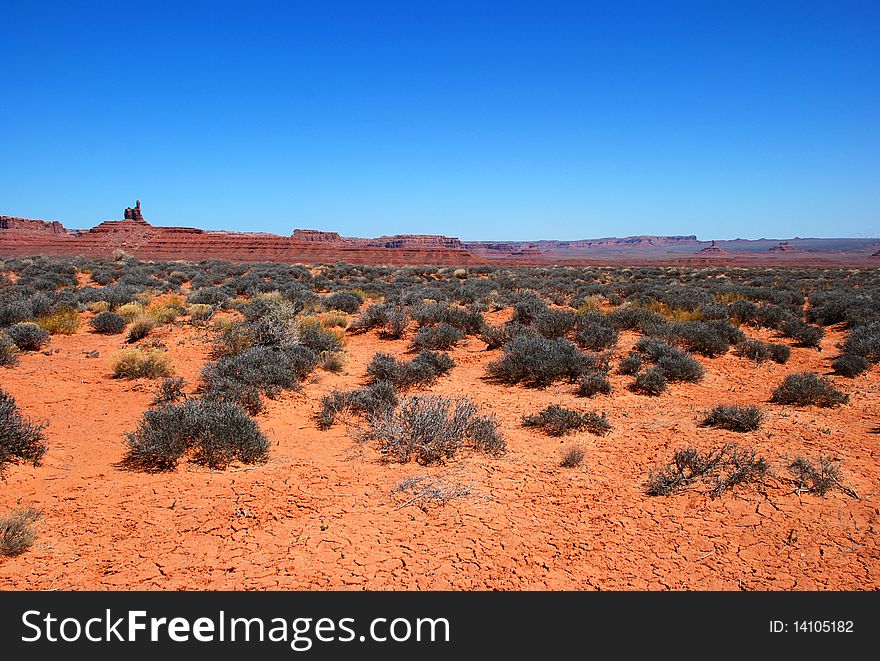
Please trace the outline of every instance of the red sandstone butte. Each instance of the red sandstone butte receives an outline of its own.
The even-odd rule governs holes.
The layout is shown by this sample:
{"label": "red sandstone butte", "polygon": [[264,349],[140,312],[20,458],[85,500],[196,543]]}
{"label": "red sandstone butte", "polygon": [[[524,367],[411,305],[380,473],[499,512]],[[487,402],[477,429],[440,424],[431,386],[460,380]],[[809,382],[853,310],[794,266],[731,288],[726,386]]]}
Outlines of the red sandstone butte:
{"label": "red sandstone butte", "polygon": [[776,246],[769,248],[769,252],[785,252],[790,253],[799,252],[797,248],[786,241],[782,241]]}
{"label": "red sandstone butte", "polygon": [[718,246],[716,241],[712,241],[711,245],[700,250],[699,253],[702,256],[708,256],[715,255],[724,256],[732,254]]}

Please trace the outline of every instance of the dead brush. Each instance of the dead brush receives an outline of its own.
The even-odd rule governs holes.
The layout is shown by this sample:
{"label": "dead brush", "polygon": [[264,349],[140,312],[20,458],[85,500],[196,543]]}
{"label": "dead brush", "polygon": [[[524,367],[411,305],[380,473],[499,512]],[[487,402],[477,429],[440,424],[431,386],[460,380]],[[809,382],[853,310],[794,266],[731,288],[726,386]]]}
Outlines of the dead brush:
{"label": "dead brush", "polygon": [[427,512],[429,504],[437,504],[441,505],[453,500],[472,498],[487,499],[484,495],[477,492],[469,485],[458,482],[448,481],[442,476],[436,478],[421,475],[405,477],[392,491],[392,495],[403,494],[410,497],[394,509],[399,510],[409,506],[416,506]]}
{"label": "dead brush", "polygon": [[803,493],[812,493],[823,496],[835,488],[855,499],[859,499],[859,495],[852,487],[842,484],[840,468],[821,455],[816,463],[808,458],[802,456],[797,458],[787,467],[796,485],[795,492],[799,495]]}
{"label": "dead brush", "polygon": [[694,448],[687,448],[676,451],[671,462],[665,466],[653,470],[649,473],[646,492],[652,496],[669,495],[688,488],[698,482],[704,482],[710,485],[709,495],[714,498],[739,485],[759,483],[769,474],[769,463],[762,457],[758,457],[754,450],[741,448],[736,444],[725,444],[722,448],[711,450],[704,454]]}

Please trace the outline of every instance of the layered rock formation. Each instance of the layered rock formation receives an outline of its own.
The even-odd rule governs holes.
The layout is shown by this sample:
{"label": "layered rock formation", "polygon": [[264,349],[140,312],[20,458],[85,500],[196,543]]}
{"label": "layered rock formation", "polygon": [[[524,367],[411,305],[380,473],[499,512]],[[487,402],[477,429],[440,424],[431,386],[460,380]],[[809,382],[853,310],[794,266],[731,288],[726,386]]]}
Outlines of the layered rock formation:
{"label": "layered rock formation", "polygon": [[209,231],[186,227],[157,227],[145,221],[139,200],[134,207],[126,208],[123,219],[104,221],[87,231],[65,229],[60,222],[0,216],[0,257],[32,255],[110,257],[119,249],[143,259],[197,261],[212,258],[234,261],[272,261],[293,263],[346,262],[361,264],[463,265],[472,264],[652,265],[659,264],[718,265],[719,256],[739,265],[764,264],[877,265],[876,239],[795,239],[784,241],[766,239],[701,242],[694,235],[610,237],[572,241],[486,241],[464,242],[449,236],[407,234],[369,238],[340,237],[339,233],[308,229],[295,229],[290,237],[254,232]]}
{"label": "layered rock formation", "polygon": [[730,255],[730,253],[718,246],[716,241],[712,241],[710,246],[701,249],[698,254],[701,256],[711,256],[715,255],[722,256]]}
{"label": "layered rock formation", "polygon": [[66,230],[59,221],[46,221],[8,216],[0,216],[0,230],[12,230],[47,233],[54,234],[65,234]]}
{"label": "layered rock formation", "polygon": [[337,232],[331,232],[309,229],[294,229],[292,236],[293,240],[325,243],[338,243],[342,240],[340,236]]}
{"label": "layered rock formation", "polygon": [[0,228],[0,256],[26,256],[30,255],[111,257],[115,251],[122,250],[142,259],[187,260],[196,261],[211,258],[239,261],[274,261],[296,263],[306,263],[342,261],[365,264],[421,264],[454,265],[474,263],[474,256],[462,248],[458,240],[446,237],[407,235],[369,239],[349,239],[340,237],[338,233],[313,230],[295,230],[291,237],[262,233],[212,231],[183,227],[156,227],[144,220],[139,200],[135,206],[125,209],[123,220],[107,220],[86,232],[68,233],[59,223],[45,223],[41,221],[9,218]]}
{"label": "layered rock formation", "polygon": [[769,252],[788,253],[796,253],[800,251],[797,248],[785,240],[776,245],[769,248]]}

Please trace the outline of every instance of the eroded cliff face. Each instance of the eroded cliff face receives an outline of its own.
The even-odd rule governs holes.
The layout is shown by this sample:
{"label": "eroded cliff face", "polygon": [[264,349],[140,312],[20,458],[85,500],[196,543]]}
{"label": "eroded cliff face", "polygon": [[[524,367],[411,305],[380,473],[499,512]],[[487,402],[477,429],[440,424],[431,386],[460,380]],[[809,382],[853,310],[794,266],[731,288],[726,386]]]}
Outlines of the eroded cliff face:
{"label": "eroded cliff face", "polygon": [[142,259],[182,260],[196,261],[211,258],[239,261],[273,261],[299,263],[344,261],[363,264],[426,264],[453,265],[474,263],[473,255],[462,248],[458,239],[446,237],[406,235],[373,239],[350,239],[340,237],[338,233],[313,230],[295,230],[291,237],[262,233],[212,231],[183,227],[157,227],[144,220],[139,203],[135,207],[126,208],[124,219],[104,221],[87,232],[69,233],[59,223],[4,217],[0,229],[0,256],[25,256],[29,255],[110,257],[119,249]]}
{"label": "eroded cliff face", "polygon": [[0,216],[0,230],[13,230],[57,234],[63,234],[67,232],[59,221],[47,221],[8,216]]}

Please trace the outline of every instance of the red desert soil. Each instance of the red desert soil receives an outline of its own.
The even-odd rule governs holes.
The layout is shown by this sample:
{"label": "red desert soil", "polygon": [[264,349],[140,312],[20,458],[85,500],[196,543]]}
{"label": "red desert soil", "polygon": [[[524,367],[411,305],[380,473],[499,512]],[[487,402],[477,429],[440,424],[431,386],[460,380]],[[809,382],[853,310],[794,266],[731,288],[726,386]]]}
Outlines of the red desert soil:
{"label": "red desert soil", "polygon": [[[700,358],[708,373],[701,384],[674,384],[658,398],[633,394],[625,387],[631,378],[612,373],[613,394],[589,400],[576,398],[570,383],[539,390],[491,384],[483,380],[486,364],[500,353],[471,338],[452,352],[458,366],[431,390],[448,395],[469,395],[500,418],[510,449],[503,458],[465,457],[440,467],[381,463],[373,448],[360,449],[341,424],[321,433],[310,419],[322,394],[334,387],[351,388],[363,383],[366,364],[376,351],[405,352],[406,341],[380,341],[374,333],[350,337],[345,375],[318,371],[301,393],[288,393],[269,403],[257,421],[273,443],[269,463],[217,472],[184,464],[171,473],[149,474],[120,470],[125,432],[132,430],[151,400],[159,381],[111,379],[109,356],[123,344],[123,337],[95,335],[85,325],[77,334],[52,338],[53,355],[26,354],[18,367],[0,370],[0,380],[29,418],[48,420],[49,450],[41,466],[10,465],[0,492],[0,512],[23,504],[41,509],[35,545],[23,555],[0,562],[0,587],[7,589],[724,589],[877,589],[880,566],[877,537],[880,442],[880,370],[854,380],[834,379],[852,397],[849,404],[836,410],[785,407],[768,403],[770,391],[786,374],[807,369],[825,373],[842,329],[830,328],[820,352],[795,347],[788,365],[755,364],[731,354],[712,360]],[[688,443],[706,450],[728,441],[753,446],[784,476],[786,463],[800,454],[838,459],[846,481],[860,494],[859,501],[839,492],[796,495],[782,480],[762,493],[747,487],[713,500],[694,491],[668,497],[649,497],[643,492],[648,470]],[[580,434],[555,440],[518,426],[520,417],[552,403],[607,412],[615,429],[605,438]],[[209,352],[206,334],[182,322],[154,333],[166,344],[179,372],[193,386]],[[478,495],[420,509],[392,491],[407,475],[441,476],[471,486]],[[768,415],[762,430],[748,435],[697,427],[702,412],[718,403],[758,404]],[[583,467],[575,469],[558,468],[562,449],[575,440],[587,449]],[[626,333],[616,353],[623,356],[637,337]]]}

